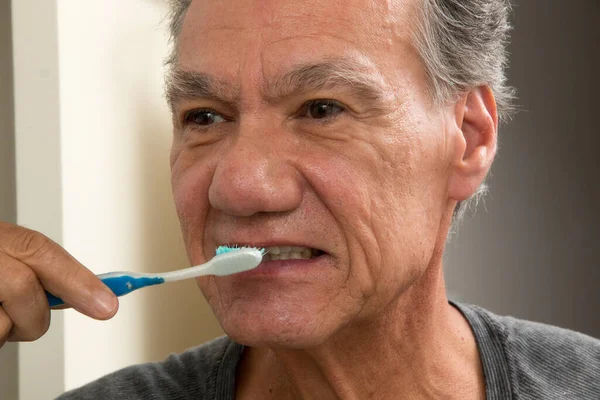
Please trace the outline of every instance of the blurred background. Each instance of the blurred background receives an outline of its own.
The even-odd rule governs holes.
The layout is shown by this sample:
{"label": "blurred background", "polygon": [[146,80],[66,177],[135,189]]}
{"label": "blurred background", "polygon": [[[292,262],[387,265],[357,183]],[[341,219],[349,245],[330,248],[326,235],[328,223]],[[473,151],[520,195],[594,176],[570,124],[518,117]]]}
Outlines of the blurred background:
{"label": "blurred background", "polygon": [[[162,93],[163,77],[162,59],[167,54],[166,4],[158,0],[0,0],[0,220],[14,222],[43,232],[61,244],[97,274],[112,270],[161,271],[188,266],[170,195],[168,160],[171,129],[170,118]],[[509,81],[519,89],[519,113],[500,129],[500,150],[490,178],[490,194],[474,216],[468,218],[448,245],[445,269],[451,299],[478,304],[498,313],[553,324],[600,337],[599,205],[600,201],[600,132],[597,121],[600,60],[600,3],[596,0],[546,0],[542,2],[516,1]],[[118,315],[109,322],[92,321],[72,311],[54,312],[51,331],[37,343],[9,344],[0,351],[0,399],[47,399],[127,365],[160,359],[222,334],[193,280],[148,289],[123,298]]]}

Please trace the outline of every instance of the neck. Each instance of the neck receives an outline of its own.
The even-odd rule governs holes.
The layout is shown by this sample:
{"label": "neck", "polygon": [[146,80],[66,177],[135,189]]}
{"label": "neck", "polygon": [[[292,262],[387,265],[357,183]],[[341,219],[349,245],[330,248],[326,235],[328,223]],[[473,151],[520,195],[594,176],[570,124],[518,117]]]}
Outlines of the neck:
{"label": "neck", "polygon": [[424,398],[467,399],[484,398],[483,374],[473,334],[467,322],[458,311],[447,302],[441,265],[428,269],[421,279],[374,321],[355,324],[340,332],[325,343],[315,348],[298,350],[292,349],[247,348],[238,373],[238,398],[336,399],[393,398],[420,399]]}

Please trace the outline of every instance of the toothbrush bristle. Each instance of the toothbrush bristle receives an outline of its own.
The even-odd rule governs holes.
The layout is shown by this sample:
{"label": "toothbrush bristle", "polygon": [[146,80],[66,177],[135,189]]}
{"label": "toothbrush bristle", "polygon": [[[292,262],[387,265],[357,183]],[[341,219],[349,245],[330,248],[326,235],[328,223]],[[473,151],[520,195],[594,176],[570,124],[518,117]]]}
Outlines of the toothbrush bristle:
{"label": "toothbrush bristle", "polygon": [[216,255],[220,255],[226,253],[240,250],[250,248],[252,248],[260,251],[263,256],[265,253],[265,249],[263,248],[246,247],[242,247],[234,246],[235,247],[227,246],[219,246],[216,250]]}

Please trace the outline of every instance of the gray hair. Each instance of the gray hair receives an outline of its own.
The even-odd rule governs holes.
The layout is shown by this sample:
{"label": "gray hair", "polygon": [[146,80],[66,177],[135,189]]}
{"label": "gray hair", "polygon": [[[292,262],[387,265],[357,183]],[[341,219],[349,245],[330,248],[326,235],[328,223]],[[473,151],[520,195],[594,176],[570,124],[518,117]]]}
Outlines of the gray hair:
{"label": "gray hair", "polygon": [[[510,0],[421,0],[420,16],[414,30],[414,44],[426,69],[429,81],[429,91],[435,105],[448,104],[470,90],[482,86],[490,87],[495,97],[500,119],[505,121],[510,115],[515,92],[506,82],[507,52],[506,48],[511,28],[509,21],[511,9]],[[177,63],[177,44],[187,10],[193,0],[169,0],[170,7],[169,24],[172,49],[165,63],[171,67]],[[454,211],[453,220],[455,228],[469,209],[474,209],[487,192],[485,181],[468,200],[458,203]]]}
{"label": "gray hair", "polygon": [[[423,0],[414,36],[415,46],[428,73],[430,94],[436,105],[442,105],[477,87],[486,86],[490,87],[495,97],[499,118],[503,121],[507,120],[513,111],[514,89],[507,85],[506,72],[508,59],[507,46],[511,27],[509,20],[511,9],[510,0]],[[484,181],[468,200],[458,203],[453,213],[453,223],[455,231],[468,210],[476,210],[478,204],[484,197],[489,188]]]}
{"label": "gray hair", "polygon": [[166,57],[165,64],[171,68],[176,64],[177,58],[177,51],[178,39],[182,29],[185,16],[188,9],[191,4],[192,0],[168,0],[169,8],[168,23],[169,25],[170,41],[172,45],[170,54]]}

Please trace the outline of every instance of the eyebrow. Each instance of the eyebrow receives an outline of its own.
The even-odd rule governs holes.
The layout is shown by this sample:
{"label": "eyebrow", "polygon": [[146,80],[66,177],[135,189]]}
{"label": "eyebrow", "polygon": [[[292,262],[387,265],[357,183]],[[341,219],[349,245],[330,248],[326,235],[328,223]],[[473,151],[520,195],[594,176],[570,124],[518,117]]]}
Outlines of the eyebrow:
{"label": "eyebrow", "polygon": [[353,60],[345,58],[335,58],[316,63],[297,65],[281,77],[277,78],[264,89],[267,99],[273,102],[281,98],[287,97],[297,93],[316,92],[323,90],[335,90],[344,89],[348,90],[357,97],[370,102],[380,102],[387,96],[382,83],[383,79],[378,73],[368,70],[367,66]]}
{"label": "eyebrow", "polygon": [[165,94],[170,107],[173,113],[180,102],[187,100],[200,99],[198,98],[212,99],[224,102],[234,102],[229,94],[228,85],[225,81],[219,80],[205,73],[176,69],[168,73],[166,80],[166,87]]}
{"label": "eyebrow", "polygon": [[[296,65],[292,69],[281,76],[276,77],[272,82],[264,82],[262,90],[264,95],[269,102],[274,103],[283,98],[302,93],[317,92],[323,90],[348,90],[355,96],[369,103],[372,107],[376,107],[388,96],[380,74],[369,70],[367,66],[353,60],[345,58],[332,58],[320,62]],[[166,98],[173,112],[181,101],[197,99],[211,99],[225,103],[234,103],[239,93],[239,87],[233,87],[224,80],[220,80],[206,73],[177,69],[168,74],[166,85]]]}

